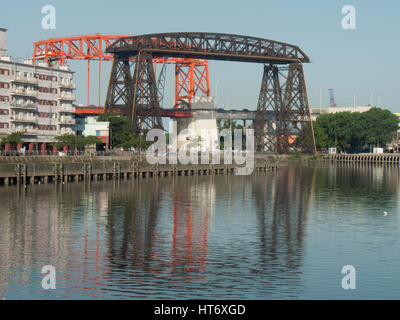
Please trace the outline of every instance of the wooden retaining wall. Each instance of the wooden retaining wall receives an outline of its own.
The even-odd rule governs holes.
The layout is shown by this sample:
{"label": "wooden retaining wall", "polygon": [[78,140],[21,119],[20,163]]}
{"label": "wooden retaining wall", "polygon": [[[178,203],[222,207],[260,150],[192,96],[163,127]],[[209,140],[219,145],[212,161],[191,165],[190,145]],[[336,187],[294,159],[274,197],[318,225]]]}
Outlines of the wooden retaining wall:
{"label": "wooden retaining wall", "polygon": [[[229,165],[223,164],[173,165],[169,164],[161,165],[151,165],[142,159],[126,160],[116,158],[104,160],[96,159],[79,159],[79,161],[74,161],[66,159],[62,161],[53,161],[49,160],[41,161],[21,161],[17,163],[10,163],[6,161],[0,161],[0,185],[6,186],[14,184],[20,184],[25,185],[29,184],[52,183],[86,181],[91,181],[115,179],[128,179],[132,178],[137,179],[151,177],[186,176],[217,174],[235,174],[236,170],[240,166],[233,164]],[[268,171],[277,169],[277,164],[272,164],[266,160],[255,160],[254,172]]]}
{"label": "wooden retaining wall", "polygon": [[350,163],[364,164],[383,165],[395,165],[400,166],[400,154],[336,154],[334,155],[329,155],[324,157],[323,160],[334,163],[343,163],[341,164]]}

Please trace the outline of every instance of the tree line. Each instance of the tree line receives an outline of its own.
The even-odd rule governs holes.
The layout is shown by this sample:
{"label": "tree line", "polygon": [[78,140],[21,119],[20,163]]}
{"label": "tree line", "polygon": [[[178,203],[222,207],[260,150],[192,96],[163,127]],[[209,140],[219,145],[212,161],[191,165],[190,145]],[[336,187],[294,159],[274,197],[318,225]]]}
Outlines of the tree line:
{"label": "tree line", "polygon": [[325,150],[331,147],[336,147],[338,151],[353,152],[358,152],[368,150],[372,147],[384,147],[393,140],[396,136],[399,129],[399,122],[398,117],[388,110],[386,110],[375,107],[364,113],[356,112],[342,112],[320,115],[313,123],[315,137],[317,149],[321,150]]}
{"label": "tree line", "polygon": [[140,149],[146,150],[150,143],[146,141],[146,137],[141,135],[137,137],[134,133],[133,127],[133,123],[128,118],[121,115],[110,113],[104,113],[99,115],[98,121],[109,121],[110,134],[111,148],[121,148],[127,149],[131,148]]}
{"label": "tree line", "polygon": [[[100,139],[95,136],[78,136],[74,134],[66,134],[55,137],[55,142],[51,143],[59,149],[66,146],[70,149],[76,149],[80,150],[87,146],[99,144],[104,143]],[[11,149],[16,149],[18,144],[22,145],[24,143],[23,136],[24,132],[14,132],[5,137],[0,140],[0,146],[4,146],[5,144],[9,144]]]}

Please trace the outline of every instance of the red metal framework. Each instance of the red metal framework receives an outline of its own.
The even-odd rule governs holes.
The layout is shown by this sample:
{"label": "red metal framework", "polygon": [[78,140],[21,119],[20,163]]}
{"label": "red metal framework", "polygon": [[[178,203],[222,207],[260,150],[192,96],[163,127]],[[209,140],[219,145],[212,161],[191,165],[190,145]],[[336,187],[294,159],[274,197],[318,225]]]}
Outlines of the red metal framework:
{"label": "red metal framework", "polygon": [[112,35],[97,34],[93,35],[88,35],[69,37],[54,39],[52,38],[34,43],[33,61],[45,61],[52,67],[59,65],[63,65],[67,59],[91,60],[104,61],[110,61],[113,59],[112,55],[104,52],[107,47],[116,40],[124,36],[122,35]]}
{"label": "red metal framework", "polygon": [[[109,35],[97,33],[93,35],[86,35],[58,38],[52,38],[40,41],[34,43],[33,56],[33,60],[35,64],[41,60],[51,67],[63,65],[70,59],[87,61],[87,105],[90,105],[89,99],[90,87],[90,61],[98,61],[99,65],[98,76],[99,83],[98,94],[98,106],[101,106],[101,91],[100,87],[101,81],[101,65],[102,61],[113,61],[113,55],[105,52],[105,49],[117,40],[127,35]],[[176,79],[175,94],[175,101],[174,105],[177,106],[179,101],[183,98],[191,99],[197,92],[209,96],[210,92],[209,88],[208,63],[206,60],[178,58],[158,59],[158,58],[153,59],[154,64],[176,64],[175,75]],[[188,74],[193,76],[186,77],[185,67],[189,68]]]}
{"label": "red metal framework", "polygon": [[54,39],[52,38],[34,43],[33,58],[34,64],[38,61],[44,61],[51,67],[59,66],[65,64],[66,60],[70,59],[85,60],[87,61],[87,105],[89,105],[90,81],[90,61],[98,61],[99,65],[98,80],[99,80],[98,97],[100,106],[101,91],[100,87],[101,81],[101,61],[112,61],[112,55],[105,53],[105,49],[112,43],[124,35],[112,35],[96,34],[94,35],[89,35],[66,37]]}
{"label": "red metal framework", "polygon": [[[178,109],[174,109],[168,108],[170,109],[161,109],[161,117],[178,118],[191,118],[193,113],[189,110]],[[104,106],[99,107],[97,106],[84,106],[86,107],[79,106],[75,106],[76,109],[75,112],[76,115],[99,115],[104,113]],[[140,115],[140,110],[139,113]]]}
{"label": "red metal framework", "polygon": [[209,77],[208,63],[206,60],[186,59],[182,59],[182,61],[177,61],[175,65],[175,108],[177,108],[180,101],[184,99],[190,106],[193,96],[210,96]]}

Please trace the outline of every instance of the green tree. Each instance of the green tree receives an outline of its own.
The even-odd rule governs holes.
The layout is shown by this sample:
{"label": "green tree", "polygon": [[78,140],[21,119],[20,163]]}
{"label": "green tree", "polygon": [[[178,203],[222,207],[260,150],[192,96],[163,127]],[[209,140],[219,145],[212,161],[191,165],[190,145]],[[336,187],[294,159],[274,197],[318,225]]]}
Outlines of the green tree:
{"label": "green tree", "polygon": [[[234,147],[234,133],[235,129],[239,129],[242,130],[242,149],[246,149],[246,144],[244,127],[242,124],[238,124],[236,120],[232,120],[232,122],[228,119],[217,119],[217,126],[219,133],[220,131],[225,129],[232,130],[231,135],[232,133],[232,147]],[[223,137],[220,137],[220,149],[222,150],[224,147],[224,141]]]}
{"label": "green tree", "polygon": [[121,115],[114,114],[110,113],[105,113],[100,115],[98,119],[100,121],[109,121],[111,143],[112,147],[122,147],[126,149],[131,147],[143,149],[147,149],[149,145],[144,136],[135,136],[133,133],[133,126],[131,121],[127,118]]}
{"label": "green tree", "polygon": [[314,130],[317,148],[320,149],[326,149],[330,147],[336,147],[342,151],[355,152],[360,151],[364,145],[384,146],[391,141],[398,129],[398,120],[396,116],[389,111],[377,108],[372,108],[368,111],[363,113],[355,112],[340,112],[332,114],[326,114],[320,115],[314,123]]}
{"label": "green tree", "polygon": [[79,136],[72,134],[67,134],[55,137],[55,141],[54,145],[58,148],[60,149],[64,146],[66,146],[71,149],[82,149],[86,146],[97,144],[102,144],[103,142],[98,138],[94,136],[82,137],[84,136]]}
{"label": "green tree", "polygon": [[321,125],[321,123],[317,121],[314,121],[313,124],[315,139],[315,141],[317,149],[324,149],[329,148],[332,142],[329,137],[327,133]]}
{"label": "green tree", "polygon": [[10,147],[15,150],[18,144],[22,144],[23,142],[22,135],[23,137],[23,132],[14,132],[3,138],[0,142],[1,146],[3,146],[6,144],[10,144]]}
{"label": "green tree", "polygon": [[84,137],[83,142],[85,146],[94,145],[98,145],[103,143],[102,140],[95,136],[91,135],[90,136]]}
{"label": "green tree", "polygon": [[52,144],[54,145],[58,148],[62,148],[64,146],[68,146],[66,147],[75,149],[77,148],[81,145],[81,141],[80,137],[73,134],[63,134],[65,135],[57,136],[55,138],[55,142]]}
{"label": "green tree", "polygon": [[388,110],[384,110],[379,108],[373,108],[365,113],[369,125],[366,134],[366,143],[378,146],[383,146],[391,141],[393,137],[396,133],[399,128],[398,125],[398,118],[393,113]]}

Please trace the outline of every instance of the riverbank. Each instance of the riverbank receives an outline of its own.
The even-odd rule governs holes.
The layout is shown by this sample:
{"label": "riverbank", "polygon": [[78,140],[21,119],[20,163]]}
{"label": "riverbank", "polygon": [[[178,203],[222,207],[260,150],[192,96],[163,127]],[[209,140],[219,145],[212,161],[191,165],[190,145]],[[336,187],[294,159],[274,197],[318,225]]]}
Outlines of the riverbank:
{"label": "riverbank", "polygon": [[327,154],[307,155],[295,154],[286,156],[286,161],[291,162],[313,162],[317,161],[326,164],[348,164],[371,165],[400,165],[400,154],[369,154],[364,153],[360,154]]}
{"label": "riverbank", "polygon": [[[221,164],[190,164],[186,165],[178,164],[160,164],[152,165],[148,163],[144,155],[122,155],[120,156],[70,156],[66,157],[54,156],[31,156],[9,157],[0,157],[0,185],[4,186],[13,185],[42,184],[51,183],[106,180],[117,179],[133,179],[153,177],[186,176],[220,174],[236,174],[238,168],[244,168],[244,165],[230,164],[224,164],[222,159]],[[285,156],[273,155],[255,155],[254,164],[254,172],[266,171],[276,170],[279,162],[287,157]]]}

